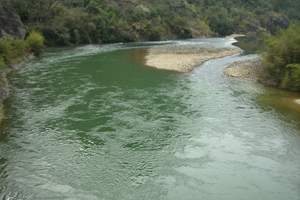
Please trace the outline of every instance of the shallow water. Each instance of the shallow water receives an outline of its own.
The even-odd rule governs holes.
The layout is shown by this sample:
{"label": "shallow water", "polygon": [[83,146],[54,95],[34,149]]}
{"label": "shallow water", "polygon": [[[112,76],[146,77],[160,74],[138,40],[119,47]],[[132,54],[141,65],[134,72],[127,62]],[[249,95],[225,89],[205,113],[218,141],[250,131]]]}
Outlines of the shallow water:
{"label": "shallow water", "polygon": [[[270,103],[280,101],[286,94],[251,82],[228,78],[223,75],[223,70],[228,64],[251,56],[234,56],[207,62],[190,73],[183,74],[153,69],[143,65],[144,47],[152,44],[133,44],[127,45],[118,44],[97,47],[90,46],[67,50],[55,50],[47,53],[39,60],[34,61],[11,77],[15,93],[8,102],[8,119],[0,141],[0,199],[46,199],[155,200],[165,199],[172,200],[216,200],[231,199],[247,200],[259,199],[270,200],[283,199],[300,200],[300,152],[299,115],[285,107],[275,106]],[[177,46],[181,44],[223,46],[230,45],[228,39],[210,39],[170,42]]]}

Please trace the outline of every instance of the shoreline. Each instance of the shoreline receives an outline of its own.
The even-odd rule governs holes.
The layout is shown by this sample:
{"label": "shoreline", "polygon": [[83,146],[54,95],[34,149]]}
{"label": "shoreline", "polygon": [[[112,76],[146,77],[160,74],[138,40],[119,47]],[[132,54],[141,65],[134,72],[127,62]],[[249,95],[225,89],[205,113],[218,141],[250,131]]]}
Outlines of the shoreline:
{"label": "shoreline", "polygon": [[236,78],[251,80],[258,81],[262,79],[263,70],[260,57],[253,57],[255,58],[250,58],[246,60],[234,62],[224,69],[224,74],[229,77]]}
{"label": "shoreline", "polygon": [[266,70],[263,65],[261,56],[255,56],[255,57],[240,61],[234,62],[228,66],[224,69],[224,74],[228,77],[255,81],[260,83],[265,86],[280,89],[287,91],[290,91],[279,87],[277,83],[273,80],[269,78],[267,78]]}
{"label": "shoreline", "polygon": [[0,126],[1,128],[2,124],[6,117],[5,112],[5,102],[10,96],[10,87],[8,77],[10,73],[17,71],[23,67],[26,63],[34,58],[33,54],[29,54],[24,57],[21,62],[16,64],[12,64],[7,66],[3,69],[0,70]]}
{"label": "shoreline", "polygon": [[[266,87],[270,87],[276,89],[281,90],[288,93],[289,92],[293,92],[284,89],[278,88],[274,82],[275,81],[269,80],[264,76],[264,68],[260,57],[256,57],[254,58],[250,58],[246,60],[242,61],[238,61],[233,63],[224,69],[224,75],[225,75],[230,78],[238,78],[236,79],[255,81],[261,84]],[[299,95],[293,95],[291,94],[287,96],[289,97],[281,97],[275,101],[279,102],[278,105],[294,110],[300,113],[300,100]]]}
{"label": "shoreline", "polygon": [[[243,50],[237,47],[233,46],[228,47],[216,48],[209,47],[207,48],[189,45],[175,45],[173,46],[167,46],[153,47],[147,50],[147,53],[145,57],[145,65],[156,69],[174,71],[183,73],[192,71],[196,67],[211,59],[215,59],[241,54]],[[231,46],[235,41],[236,43],[235,37],[241,37],[244,35],[232,35],[226,37]]]}

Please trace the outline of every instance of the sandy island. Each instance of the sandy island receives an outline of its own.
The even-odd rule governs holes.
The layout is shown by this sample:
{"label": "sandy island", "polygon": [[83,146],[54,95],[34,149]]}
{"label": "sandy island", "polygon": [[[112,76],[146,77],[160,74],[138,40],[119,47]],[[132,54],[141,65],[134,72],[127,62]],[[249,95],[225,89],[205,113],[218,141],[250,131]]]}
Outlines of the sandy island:
{"label": "sandy island", "polygon": [[[208,48],[200,47],[196,45],[172,45],[170,46],[166,46],[154,47],[149,49],[145,58],[145,65],[159,69],[175,71],[180,72],[188,72],[194,69],[194,67],[198,66],[207,61],[213,59],[222,58],[228,56],[236,55],[241,53],[242,51],[239,47],[217,48]],[[235,35],[227,38],[231,43],[235,42],[234,37],[237,37],[241,35]],[[229,40],[232,39],[232,41]]]}

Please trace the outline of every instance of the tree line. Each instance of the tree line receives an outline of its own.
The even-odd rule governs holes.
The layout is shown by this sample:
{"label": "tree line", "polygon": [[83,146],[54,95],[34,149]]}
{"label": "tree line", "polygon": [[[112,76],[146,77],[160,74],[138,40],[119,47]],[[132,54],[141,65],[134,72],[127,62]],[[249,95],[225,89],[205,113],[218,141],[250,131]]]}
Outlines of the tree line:
{"label": "tree line", "polygon": [[136,41],[187,38],[205,36],[222,36],[234,33],[241,33],[265,31],[275,34],[280,28],[286,28],[291,21],[300,20],[300,15],[298,11],[300,7],[299,1],[289,0],[285,1],[277,0],[172,0],[154,0],[150,1],[144,0],[55,0],[0,0],[16,10],[28,31],[35,30],[42,32],[46,39],[47,45],[58,46],[78,44],[95,43],[129,42]]}

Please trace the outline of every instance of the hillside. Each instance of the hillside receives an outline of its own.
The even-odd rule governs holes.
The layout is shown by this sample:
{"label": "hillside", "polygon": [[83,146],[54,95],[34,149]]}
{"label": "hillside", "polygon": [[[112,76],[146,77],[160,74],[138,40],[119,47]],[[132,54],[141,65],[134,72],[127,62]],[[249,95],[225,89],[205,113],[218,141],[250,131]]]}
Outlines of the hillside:
{"label": "hillside", "polygon": [[141,0],[50,0],[46,1],[40,0],[0,0],[2,4],[15,9],[28,30],[37,29],[43,33],[46,39],[48,45],[64,45],[94,43],[124,42],[150,40],[155,40],[198,37],[202,36],[227,35],[234,33],[242,33],[264,31],[275,33],[278,29],[287,27],[290,21],[299,20],[300,16],[299,12],[300,6],[299,1],[287,0],[289,1],[271,0],[199,0],[153,0],[151,1]]}

